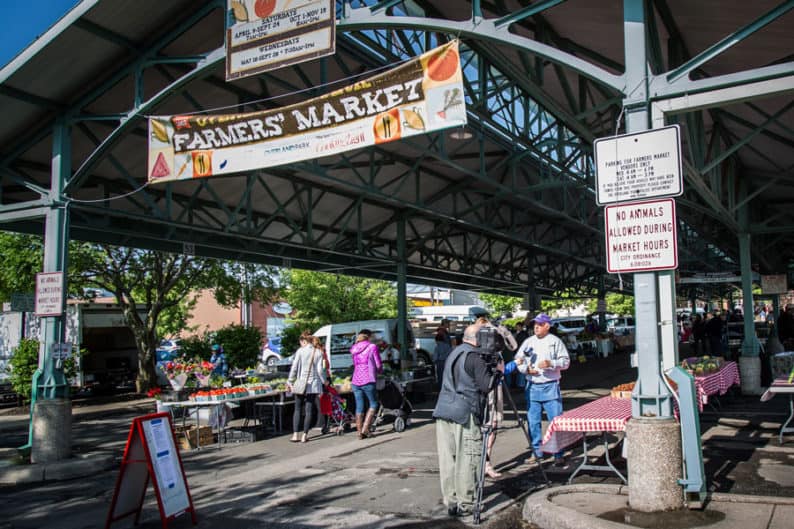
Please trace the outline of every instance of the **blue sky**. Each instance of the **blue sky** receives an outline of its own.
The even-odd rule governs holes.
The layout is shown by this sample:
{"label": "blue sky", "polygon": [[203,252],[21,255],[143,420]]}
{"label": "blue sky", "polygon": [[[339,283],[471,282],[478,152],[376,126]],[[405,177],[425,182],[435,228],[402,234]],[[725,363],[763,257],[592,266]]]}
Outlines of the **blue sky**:
{"label": "blue sky", "polygon": [[0,67],[4,66],[49,28],[75,5],[79,3],[79,0],[0,0],[0,20],[3,20],[4,26],[0,34]]}

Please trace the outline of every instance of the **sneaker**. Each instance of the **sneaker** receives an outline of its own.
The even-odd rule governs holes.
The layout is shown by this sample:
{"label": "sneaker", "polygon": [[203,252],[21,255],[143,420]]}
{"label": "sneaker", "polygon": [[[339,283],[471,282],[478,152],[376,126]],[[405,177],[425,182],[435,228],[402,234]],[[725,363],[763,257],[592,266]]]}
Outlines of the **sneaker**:
{"label": "sneaker", "polygon": [[562,468],[567,466],[567,463],[564,457],[555,457],[554,466],[558,468]]}

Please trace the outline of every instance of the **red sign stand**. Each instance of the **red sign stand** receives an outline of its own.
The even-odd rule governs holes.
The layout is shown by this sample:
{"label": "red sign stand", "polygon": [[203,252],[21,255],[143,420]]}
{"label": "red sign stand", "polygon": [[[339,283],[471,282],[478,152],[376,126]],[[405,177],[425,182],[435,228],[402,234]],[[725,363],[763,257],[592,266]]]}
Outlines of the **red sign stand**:
{"label": "red sign stand", "polygon": [[191,514],[193,525],[197,523],[196,513],[188,487],[180,455],[176,445],[169,413],[157,413],[133,419],[125,448],[120,470],[105,527],[109,529],[113,522],[134,514],[135,518],[134,523],[138,524],[148,483],[151,478],[157,501],[163,528],[168,529],[168,522],[187,512]]}

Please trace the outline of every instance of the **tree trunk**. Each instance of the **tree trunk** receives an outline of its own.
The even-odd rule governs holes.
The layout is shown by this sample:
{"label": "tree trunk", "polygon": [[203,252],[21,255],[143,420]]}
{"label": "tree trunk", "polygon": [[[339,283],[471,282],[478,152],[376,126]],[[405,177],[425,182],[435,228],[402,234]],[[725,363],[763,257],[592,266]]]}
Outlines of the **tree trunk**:
{"label": "tree trunk", "polygon": [[152,336],[149,340],[145,334],[140,340],[136,339],[136,343],[138,350],[138,373],[136,381],[136,388],[139,393],[144,393],[153,388],[158,386],[157,375],[155,366],[156,350],[155,340]]}

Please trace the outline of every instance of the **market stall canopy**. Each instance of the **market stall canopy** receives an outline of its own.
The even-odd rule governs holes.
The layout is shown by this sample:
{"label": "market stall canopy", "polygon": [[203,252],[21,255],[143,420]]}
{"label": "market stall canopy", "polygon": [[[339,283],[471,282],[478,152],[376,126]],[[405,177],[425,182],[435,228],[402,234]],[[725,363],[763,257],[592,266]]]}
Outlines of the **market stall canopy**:
{"label": "market stall canopy", "polygon": [[[336,54],[228,83],[224,79],[226,2],[186,0],[83,1],[0,71],[0,219],[3,229],[42,233],[42,216],[53,200],[69,208],[72,238],[391,279],[397,276],[396,262],[404,258],[410,282],[524,295],[532,283],[542,292],[598,289],[605,271],[603,208],[595,204],[592,140],[625,131],[621,103],[638,89],[624,80],[624,2],[614,0],[518,2],[338,1]],[[750,232],[754,262],[761,273],[784,273],[794,256],[794,230],[789,209],[794,197],[794,2],[655,0],[648,5],[649,93],[668,122],[682,125],[685,193],[677,200],[680,269],[703,272],[738,269],[738,234]],[[305,101],[385,70],[459,37],[468,125],[333,155],[220,177],[147,185],[148,115],[263,111]],[[52,167],[67,167],[63,197],[49,195]],[[605,289],[620,288],[616,276],[606,275]],[[700,97],[697,109],[682,100]]]}

